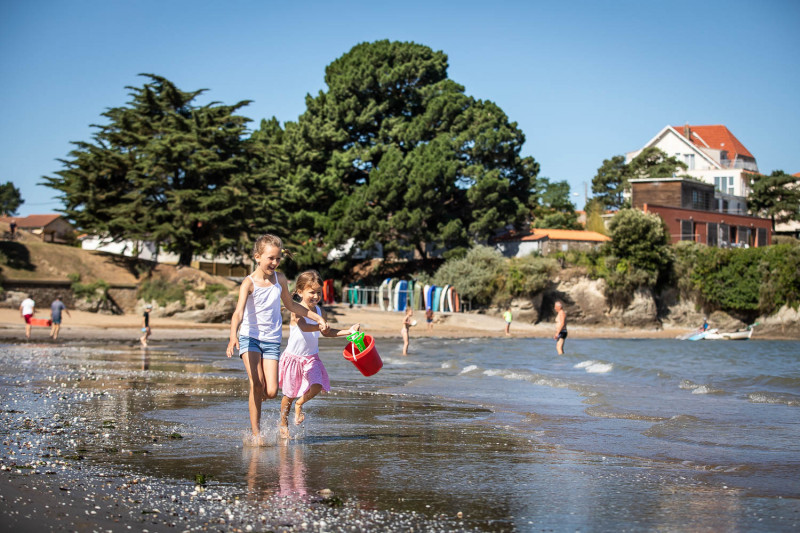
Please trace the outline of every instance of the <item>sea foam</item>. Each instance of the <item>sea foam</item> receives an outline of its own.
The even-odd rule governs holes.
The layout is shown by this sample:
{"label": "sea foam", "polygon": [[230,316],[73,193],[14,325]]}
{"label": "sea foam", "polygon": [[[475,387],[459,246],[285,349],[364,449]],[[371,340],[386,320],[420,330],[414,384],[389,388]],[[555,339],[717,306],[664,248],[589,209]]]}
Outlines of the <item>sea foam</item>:
{"label": "sea foam", "polygon": [[588,360],[574,365],[574,368],[579,369],[584,369],[588,373],[606,373],[610,372],[613,368],[613,364],[609,363],[606,363],[594,360]]}

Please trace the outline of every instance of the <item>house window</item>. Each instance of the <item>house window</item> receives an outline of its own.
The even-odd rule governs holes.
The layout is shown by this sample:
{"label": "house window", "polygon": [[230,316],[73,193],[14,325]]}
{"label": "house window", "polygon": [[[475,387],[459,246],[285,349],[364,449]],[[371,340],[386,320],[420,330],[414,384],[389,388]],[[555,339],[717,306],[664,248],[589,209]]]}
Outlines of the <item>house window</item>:
{"label": "house window", "polygon": [[717,223],[708,223],[707,228],[707,245],[710,246],[714,246],[714,247],[718,246],[719,228]]}
{"label": "house window", "polygon": [[719,224],[719,231],[718,246],[725,247],[730,246],[730,227],[726,224]]}
{"label": "house window", "polygon": [[767,232],[765,228],[758,228],[757,231],[757,243],[756,245],[760,247],[762,246],[766,246],[767,244]]}
{"label": "house window", "polygon": [[684,162],[687,166],[689,170],[693,170],[695,167],[695,158],[694,154],[684,154]]}
{"label": "house window", "polygon": [[736,240],[737,244],[742,247],[753,246],[753,230],[744,226],[739,226],[739,231],[736,232],[738,237]]}
{"label": "house window", "polygon": [[693,221],[689,220],[680,220],[681,228],[681,241],[685,240],[694,241],[694,225]]}
{"label": "house window", "polygon": [[733,195],[734,193],[734,177],[732,176],[728,176],[727,179],[728,186],[727,189],[727,194]]}

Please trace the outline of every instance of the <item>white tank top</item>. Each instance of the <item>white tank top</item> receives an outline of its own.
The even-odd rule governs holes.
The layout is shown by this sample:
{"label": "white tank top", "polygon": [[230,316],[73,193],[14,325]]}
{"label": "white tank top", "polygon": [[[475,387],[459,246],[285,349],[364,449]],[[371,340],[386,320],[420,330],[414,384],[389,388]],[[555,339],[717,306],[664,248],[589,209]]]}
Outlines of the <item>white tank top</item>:
{"label": "white tank top", "polygon": [[[318,341],[320,335],[320,331],[306,332],[302,331],[299,326],[293,325],[290,329],[290,333],[286,351],[289,353],[300,356],[305,356],[317,354],[319,352]],[[317,325],[318,323],[307,317],[301,318],[311,325]],[[321,309],[317,305],[314,311],[321,316]]]}
{"label": "white tank top", "polygon": [[270,287],[259,287],[250,275],[249,277],[253,283],[253,292],[248,296],[240,329],[239,335],[246,336],[266,342],[281,342],[282,334],[281,297],[281,287],[278,281],[276,272],[273,283]]}

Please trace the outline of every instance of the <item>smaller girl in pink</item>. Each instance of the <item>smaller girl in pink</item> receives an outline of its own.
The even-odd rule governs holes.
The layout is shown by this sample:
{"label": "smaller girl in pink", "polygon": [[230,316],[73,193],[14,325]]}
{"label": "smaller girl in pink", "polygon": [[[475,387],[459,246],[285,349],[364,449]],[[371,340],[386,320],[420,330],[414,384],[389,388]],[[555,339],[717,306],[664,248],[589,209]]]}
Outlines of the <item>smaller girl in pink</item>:
{"label": "smaller girl in pink", "polygon": [[[283,438],[289,438],[288,417],[292,404],[295,403],[295,424],[300,425],[305,417],[302,406],[322,391],[331,391],[328,374],[319,356],[318,341],[320,333],[326,337],[342,337],[358,331],[360,324],[355,324],[348,330],[338,330],[327,327],[321,331],[317,323],[309,318],[304,318],[292,313],[290,332],[287,346],[280,358],[279,369],[279,384],[282,389],[280,431]],[[317,271],[309,270],[300,274],[297,279],[294,293],[300,297],[300,305],[324,318],[323,310],[317,305],[322,299],[323,280]]]}

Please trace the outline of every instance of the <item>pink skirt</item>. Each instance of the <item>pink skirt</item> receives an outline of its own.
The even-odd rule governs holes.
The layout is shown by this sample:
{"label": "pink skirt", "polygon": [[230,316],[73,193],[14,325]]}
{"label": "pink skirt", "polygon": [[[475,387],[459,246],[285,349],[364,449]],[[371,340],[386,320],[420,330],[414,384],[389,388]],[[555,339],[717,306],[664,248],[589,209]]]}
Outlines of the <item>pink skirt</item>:
{"label": "pink skirt", "polygon": [[285,351],[280,357],[279,368],[279,384],[284,395],[291,398],[301,397],[313,384],[320,384],[325,392],[331,391],[328,374],[318,354],[303,356],[295,355]]}

